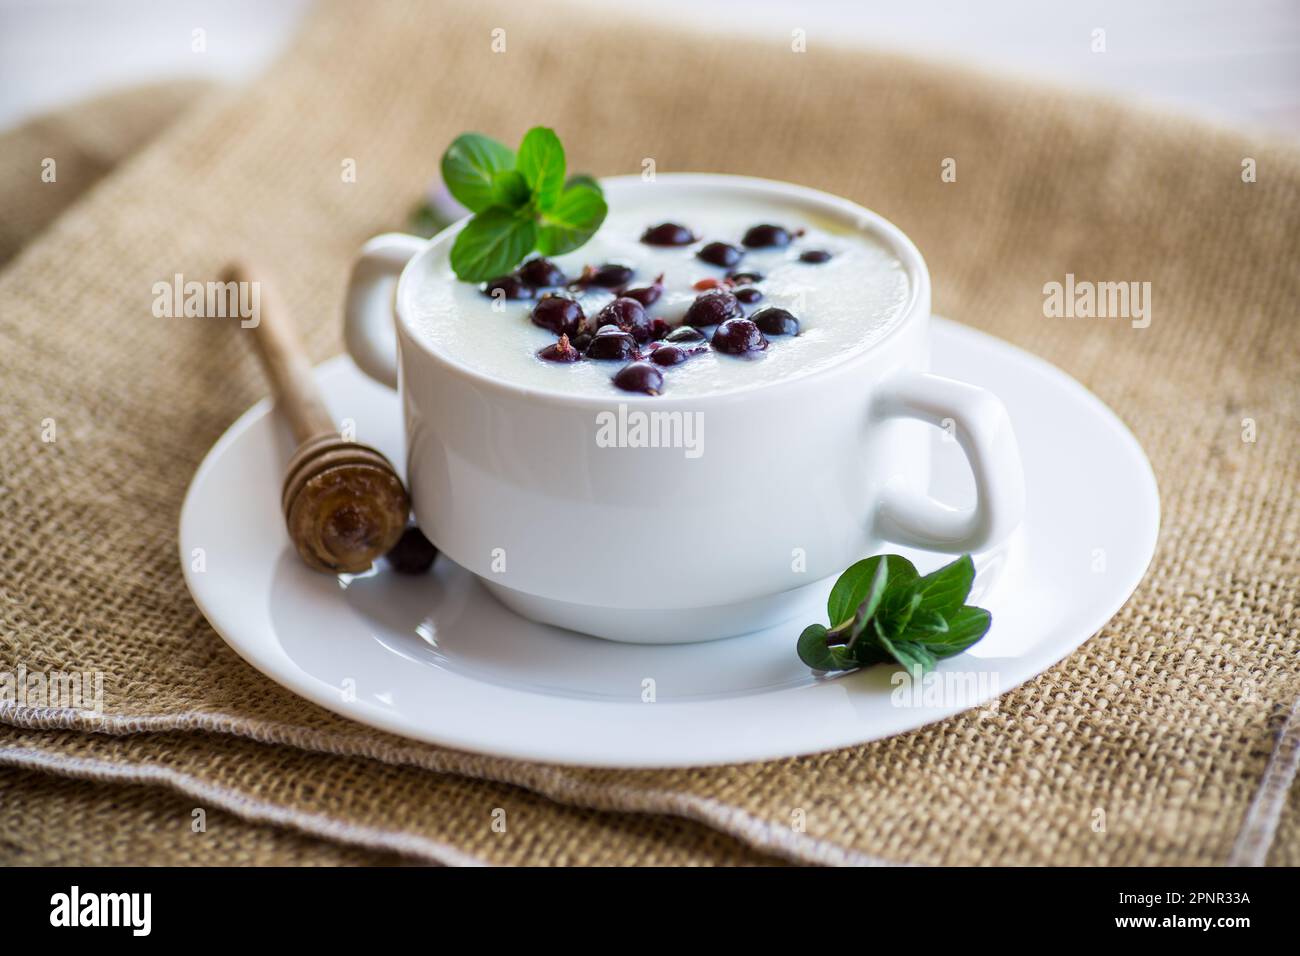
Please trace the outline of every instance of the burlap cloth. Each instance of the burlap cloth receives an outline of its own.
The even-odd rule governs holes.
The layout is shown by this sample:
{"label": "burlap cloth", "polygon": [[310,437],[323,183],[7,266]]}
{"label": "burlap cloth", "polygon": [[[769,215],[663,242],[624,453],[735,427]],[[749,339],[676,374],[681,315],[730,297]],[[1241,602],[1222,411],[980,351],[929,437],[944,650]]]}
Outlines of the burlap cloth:
{"label": "burlap cloth", "polygon": [[[1300,369],[1300,167],[1286,146],[1080,96],[832,46],[832,37],[809,36],[806,53],[791,51],[789,30],[764,39],[677,35],[666,25],[593,16],[588,8],[335,4],[317,11],[291,53],[252,89],[206,100],[102,181],[19,253],[0,278],[0,670],[103,672],[105,714],[0,704],[0,857],[11,862],[319,862],[682,863],[827,862],[1189,864],[1300,862],[1300,820],[1291,787],[1299,744],[1300,646],[1296,625]],[[904,227],[929,259],[938,310],[1024,346],[1068,370],[1122,414],[1153,460],[1165,509],[1159,549],[1145,583],[1112,622],[1066,661],[1006,696],[992,713],[969,713],[891,740],[802,759],[689,771],[591,771],[518,763],[441,750],[376,733],[297,699],[244,665],[209,628],[186,594],[175,552],[176,517],[189,477],[209,445],[265,388],[249,350],[230,323],[152,317],[152,284],[175,273],[209,278],[229,256],[252,253],[276,277],[321,359],[339,351],[339,303],[348,260],[362,239],[402,222],[453,134],[472,127],[511,140],[538,121],[556,126],[580,166],[595,173],[712,169],[792,180],[853,197]],[[1151,281],[1153,322],[1044,318],[1042,285],[1070,274],[1094,281]],[[2,151],[4,194],[61,188],[38,178],[50,136]],[[957,182],[940,181],[944,159],[956,159]],[[1257,182],[1242,182],[1243,159],[1255,159]],[[491,52],[495,27],[505,28],[506,52]],[[55,419],[57,441],[42,441],[45,419]],[[356,183],[339,175],[347,159],[356,160]]]}
{"label": "burlap cloth", "polygon": [[[0,160],[3,215],[0,219],[0,265],[8,261],[20,247],[125,158],[143,146],[211,89],[202,81],[178,80],[114,92],[28,121],[3,135],[3,156]],[[41,182],[42,163],[54,160],[53,180]]]}

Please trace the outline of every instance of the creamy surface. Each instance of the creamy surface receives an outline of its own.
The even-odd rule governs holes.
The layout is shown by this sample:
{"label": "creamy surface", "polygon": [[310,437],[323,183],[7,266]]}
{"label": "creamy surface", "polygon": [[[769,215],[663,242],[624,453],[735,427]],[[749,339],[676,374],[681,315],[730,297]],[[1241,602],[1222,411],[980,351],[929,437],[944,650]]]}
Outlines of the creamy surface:
{"label": "creamy surface", "polygon": [[[911,296],[905,265],[883,243],[844,224],[823,220],[798,203],[721,195],[703,201],[683,196],[678,203],[654,202],[613,203],[602,227],[585,246],[552,260],[572,279],[586,266],[618,261],[636,268],[630,287],[648,285],[663,272],[664,294],[647,311],[676,327],[699,292],[693,286],[699,279],[724,277],[728,271],[761,272],[761,301],[743,307],[746,317],[767,306],[786,308],[801,322],[799,336],[769,336],[769,349],[751,358],[706,351],[664,371],[663,397],[686,397],[718,393],[809,374],[877,341],[898,323]],[[409,325],[436,350],[462,364],[492,377],[539,390],[636,400],[648,397],[619,390],[609,381],[625,363],[614,361],[547,362],[535,354],[558,337],[529,321],[536,298],[495,303],[476,284],[459,281],[448,264],[450,241],[423,262],[425,271],[407,299]],[[764,222],[806,232],[781,249],[745,249],[741,261],[730,270],[696,259],[695,252],[708,241],[723,241],[739,247],[746,229]],[[643,230],[667,220],[690,228],[700,240],[690,246],[664,247],[640,243]],[[610,290],[592,288],[577,297],[589,319],[615,296]],[[825,249],[834,257],[822,265],[799,262],[801,251]]]}

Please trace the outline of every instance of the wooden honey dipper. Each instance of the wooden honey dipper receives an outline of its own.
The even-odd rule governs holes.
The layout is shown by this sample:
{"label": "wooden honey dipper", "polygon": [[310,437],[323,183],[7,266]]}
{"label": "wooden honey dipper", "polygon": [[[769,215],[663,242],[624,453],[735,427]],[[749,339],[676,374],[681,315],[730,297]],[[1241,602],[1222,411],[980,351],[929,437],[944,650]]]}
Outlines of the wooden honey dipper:
{"label": "wooden honey dipper", "polygon": [[222,282],[260,281],[260,314],[258,324],[252,328],[253,343],[272,387],[277,409],[287,417],[298,446],[286,470],[281,499],[288,534],[302,559],[314,569],[330,573],[363,571],[395,545],[407,526],[410,504],[403,483],[386,457],[371,447],[345,439],[337,432],[316,385],[309,362],[290,315],[272,295],[265,281],[254,280],[244,264],[233,264],[222,275]]}

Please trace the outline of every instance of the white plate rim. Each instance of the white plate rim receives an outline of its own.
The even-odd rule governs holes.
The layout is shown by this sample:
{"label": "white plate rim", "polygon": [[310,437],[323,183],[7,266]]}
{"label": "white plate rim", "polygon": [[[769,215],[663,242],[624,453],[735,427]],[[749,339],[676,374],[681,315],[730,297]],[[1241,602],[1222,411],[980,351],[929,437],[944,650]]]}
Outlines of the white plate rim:
{"label": "white plate rim", "polygon": [[[224,641],[252,667],[290,691],[336,714],[396,735],[459,750],[527,761],[591,767],[632,768],[705,766],[783,758],[843,748],[917,729],[984,702],[986,698],[926,710],[900,711],[893,723],[864,734],[861,722],[828,720],[798,728],[800,732],[779,737],[780,728],[766,727],[778,735],[751,735],[723,742],[694,735],[681,739],[682,747],[644,746],[639,752],[614,739],[580,753],[562,739],[504,739],[500,732],[476,732],[474,721],[451,719],[434,729],[397,710],[381,707],[361,697],[345,702],[337,687],[320,682],[288,659],[279,648],[241,634],[241,625],[226,609],[204,599],[207,583],[194,572],[188,557],[201,491],[224,455],[271,408],[269,399],[262,399],[237,419],[206,454],[189,485],[180,513],[178,543],[185,583],[201,612]],[[1154,473],[1136,438],[1118,416],[1098,398],[1063,371],[1035,355],[988,334],[936,316],[935,332],[1006,351],[1042,376],[1052,379],[1092,414],[1104,420],[1141,481],[1134,492],[1143,502],[1135,511],[1146,520],[1133,531],[1141,569],[1107,601],[1080,612],[1083,620],[1069,627],[1072,636],[1042,643],[1015,659],[1017,664],[992,696],[1000,696],[1058,663],[1102,628],[1126,602],[1146,574],[1155,551],[1159,527],[1159,498]],[[686,720],[673,722],[682,730],[694,720],[709,720],[721,706],[739,718],[738,697],[719,700],[679,701],[654,705],[661,715],[670,707]],[[830,681],[811,687],[783,689],[753,696],[771,703],[778,696],[789,704],[829,692],[838,698],[847,692],[843,681]],[[609,718],[609,707],[633,708],[629,714],[642,710],[633,704],[588,702],[563,699],[571,721]],[[474,685],[477,696],[494,697],[503,693],[545,701],[545,696],[456,678]],[[344,355],[318,365],[317,374],[327,374],[352,363]]]}

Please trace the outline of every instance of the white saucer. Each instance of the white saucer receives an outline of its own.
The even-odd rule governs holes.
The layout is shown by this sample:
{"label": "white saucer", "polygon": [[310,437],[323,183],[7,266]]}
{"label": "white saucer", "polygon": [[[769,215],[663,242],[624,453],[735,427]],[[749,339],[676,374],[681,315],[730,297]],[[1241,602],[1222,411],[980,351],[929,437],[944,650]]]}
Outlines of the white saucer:
{"label": "white saucer", "polygon": [[[328,577],[306,569],[289,545],[279,510],[279,484],[292,448],[287,430],[262,401],[236,421],[205,458],[193,480],[181,513],[180,554],[188,588],[213,627],[247,662],[288,689],[343,716],[410,738],[498,756],[581,765],[630,767],[702,765],[779,758],[860,743],[920,727],[997,696],[1048,668],[1084,642],[1118,610],[1140,581],[1154,551],[1160,507],[1152,469],[1132,434],[1097,398],[1053,366],[999,340],[945,320],[935,321],[932,370],[995,390],[1009,409],[1023,456],[1028,497],[1026,523],[1000,552],[976,556],[979,572],[970,601],[990,609],[995,623],[986,638],[968,653],[942,662],[936,675],[917,688],[896,684],[905,676],[886,667],[830,678],[814,676],[795,656],[795,639],[808,619],[713,643],[656,646],[613,643],[529,622],[503,607],[468,573],[441,556],[430,576],[403,577],[383,568],[355,577]],[[398,399],[360,373],[347,358],[323,363],[317,374],[337,420],[353,419],[358,439],[378,448],[403,468]],[[935,495],[954,504],[971,503],[971,481],[957,445],[935,430]],[[950,559],[900,548],[925,573]]]}

